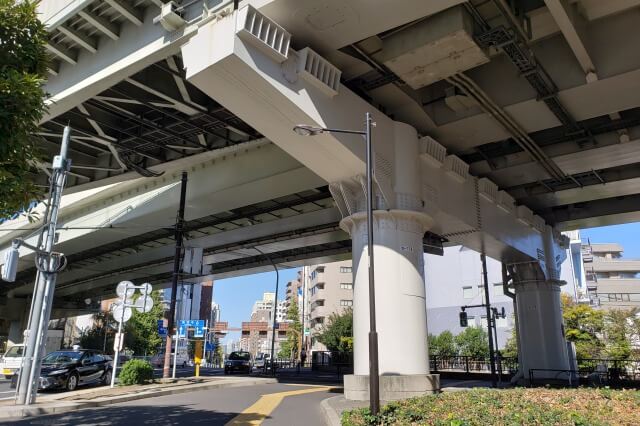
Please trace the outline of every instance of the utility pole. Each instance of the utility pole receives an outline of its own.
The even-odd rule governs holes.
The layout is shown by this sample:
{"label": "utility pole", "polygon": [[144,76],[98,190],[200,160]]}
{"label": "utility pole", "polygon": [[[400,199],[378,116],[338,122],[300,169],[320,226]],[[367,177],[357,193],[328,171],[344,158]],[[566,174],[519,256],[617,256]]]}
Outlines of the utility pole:
{"label": "utility pole", "polygon": [[[181,188],[179,209],[175,229],[175,243],[174,264],[171,291],[171,297],[166,340],[165,355],[163,370],[163,378],[169,378],[170,371],[172,339],[175,326],[175,319],[176,301],[177,285],[180,273],[183,239],[184,215],[186,199],[187,181],[187,172],[183,170],[181,180]],[[178,347],[178,339],[175,350],[177,355]]]}
{"label": "utility pole", "polygon": [[492,384],[493,388],[497,387],[497,383],[494,347],[492,323],[492,313],[490,303],[490,298],[486,258],[485,254],[481,253],[482,272],[483,274],[485,297],[485,301],[487,321],[487,326],[489,345],[489,349],[490,367]]}
{"label": "utility pole", "polygon": [[48,326],[53,300],[53,296],[57,275],[66,265],[66,261],[61,253],[52,253],[56,238],[56,229],[59,209],[67,173],[70,168],[71,163],[67,156],[71,127],[65,126],[59,155],[54,157],[50,184],[49,197],[43,220],[44,224],[35,249],[37,274],[28,324],[28,329],[25,333],[26,342],[16,393],[16,403],[22,405],[35,403],[41,364],[41,359],[46,345]]}

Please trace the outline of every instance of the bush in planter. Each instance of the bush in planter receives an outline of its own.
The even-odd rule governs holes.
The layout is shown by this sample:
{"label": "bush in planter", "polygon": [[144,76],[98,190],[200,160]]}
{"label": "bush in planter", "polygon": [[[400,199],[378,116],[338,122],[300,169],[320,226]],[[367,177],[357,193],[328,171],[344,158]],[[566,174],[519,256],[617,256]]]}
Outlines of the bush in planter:
{"label": "bush in planter", "polygon": [[148,381],[153,381],[153,368],[148,361],[137,359],[133,359],[126,362],[123,366],[119,376],[119,383],[126,386],[136,384],[142,384]]}

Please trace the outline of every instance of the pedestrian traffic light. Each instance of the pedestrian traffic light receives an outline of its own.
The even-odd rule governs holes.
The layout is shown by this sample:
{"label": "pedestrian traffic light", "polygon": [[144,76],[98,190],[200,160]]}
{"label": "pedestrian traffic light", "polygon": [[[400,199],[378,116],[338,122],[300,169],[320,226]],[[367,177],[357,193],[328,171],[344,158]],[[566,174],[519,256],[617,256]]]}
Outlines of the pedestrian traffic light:
{"label": "pedestrian traffic light", "polygon": [[468,325],[468,321],[467,314],[464,310],[459,313],[459,317],[460,327],[467,327]]}

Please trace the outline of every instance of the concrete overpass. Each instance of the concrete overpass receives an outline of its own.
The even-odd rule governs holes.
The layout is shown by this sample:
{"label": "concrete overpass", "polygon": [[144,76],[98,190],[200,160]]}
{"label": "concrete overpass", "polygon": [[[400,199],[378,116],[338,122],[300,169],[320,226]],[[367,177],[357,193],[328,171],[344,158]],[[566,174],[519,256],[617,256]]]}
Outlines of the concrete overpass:
{"label": "concrete overpass", "polygon": [[[374,114],[377,238],[381,251],[377,282],[400,284],[379,286],[380,313],[381,372],[422,382],[426,373],[426,327],[417,326],[401,338],[410,346],[397,347],[396,321],[425,324],[421,247],[426,230],[452,243],[463,244],[509,264],[517,299],[522,363],[530,368],[568,368],[568,358],[562,334],[557,280],[566,242],[557,231],[638,220],[640,57],[632,54],[638,42],[639,1],[556,0],[517,2],[513,9],[503,1],[378,1],[374,7],[363,2],[270,0],[244,1],[236,11],[231,3],[211,1],[189,2],[163,15],[160,1],[111,0],[103,2],[79,1],[42,4],[52,37],[49,50],[57,58],[47,87],[52,103],[39,135],[54,153],[62,124],[70,121],[75,130],[73,179],[70,183],[59,246],[70,258],[70,268],[59,277],[58,305],[79,308],[86,295],[105,296],[121,277],[164,282],[170,269],[176,185],[180,169],[191,171],[188,214],[191,243],[205,248],[213,277],[261,268],[267,262],[249,247],[257,246],[281,261],[293,265],[321,257],[348,256],[351,233],[355,271],[356,376],[367,375],[366,264],[359,268],[364,241],[362,234],[364,147],[356,137],[329,135],[303,139],[290,130],[295,124],[305,123],[336,128],[359,128],[366,110]],[[4,300],[25,301],[33,275],[26,250],[19,283],[3,287]],[[4,224],[3,243],[38,226],[19,221]],[[414,354],[401,369],[395,360]]]}

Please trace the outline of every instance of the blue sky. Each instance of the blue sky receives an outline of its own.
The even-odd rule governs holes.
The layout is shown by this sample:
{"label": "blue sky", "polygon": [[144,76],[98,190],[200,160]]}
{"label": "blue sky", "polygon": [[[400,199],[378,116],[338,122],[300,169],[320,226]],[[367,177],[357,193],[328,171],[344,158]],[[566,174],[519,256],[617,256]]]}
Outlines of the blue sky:
{"label": "blue sky", "polygon": [[597,228],[593,228],[581,230],[581,237],[584,243],[589,238],[592,243],[603,243],[607,242],[618,243],[622,245],[624,250],[623,257],[633,259],[640,259],[640,223],[632,223],[630,224],[616,225]]}
{"label": "blue sky", "polygon": [[[229,327],[239,327],[242,321],[249,321],[253,304],[257,300],[261,300],[264,292],[273,292],[275,288],[276,275],[275,272],[268,272],[220,280],[214,282],[213,299],[221,306],[221,320],[229,322]],[[297,269],[280,269],[278,300],[283,299],[286,289],[286,283],[296,278],[297,273]],[[239,333],[234,333],[229,336],[235,339],[239,338]]]}

